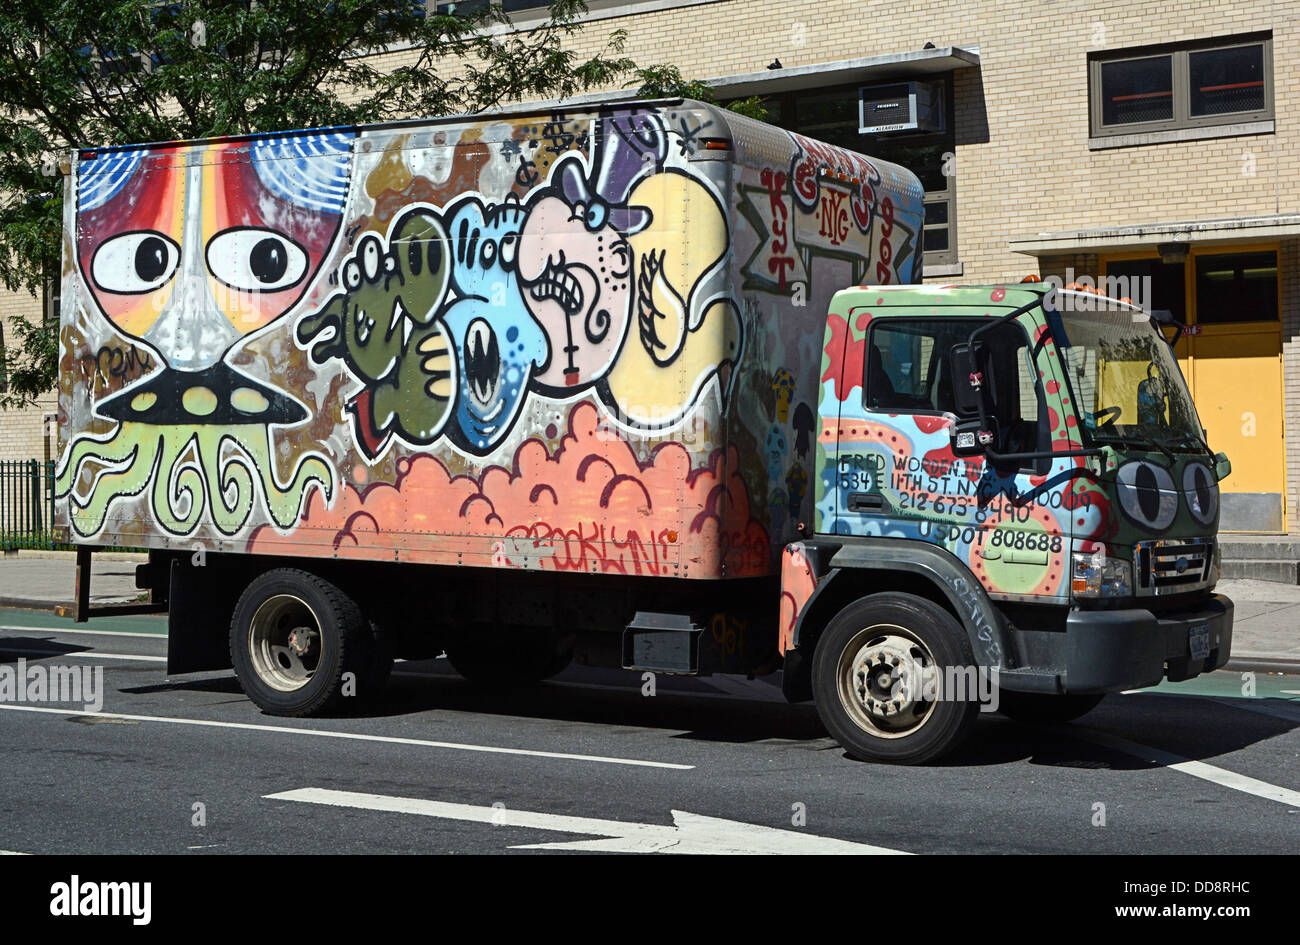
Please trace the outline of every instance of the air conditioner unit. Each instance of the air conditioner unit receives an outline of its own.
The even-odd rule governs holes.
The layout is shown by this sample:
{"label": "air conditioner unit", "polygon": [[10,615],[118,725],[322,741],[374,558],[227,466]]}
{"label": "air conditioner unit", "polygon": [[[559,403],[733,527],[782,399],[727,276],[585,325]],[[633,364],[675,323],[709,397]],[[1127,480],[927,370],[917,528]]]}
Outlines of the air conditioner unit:
{"label": "air conditioner unit", "polygon": [[864,134],[909,131],[943,131],[943,108],[942,85],[931,82],[900,82],[859,88],[859,131]]}

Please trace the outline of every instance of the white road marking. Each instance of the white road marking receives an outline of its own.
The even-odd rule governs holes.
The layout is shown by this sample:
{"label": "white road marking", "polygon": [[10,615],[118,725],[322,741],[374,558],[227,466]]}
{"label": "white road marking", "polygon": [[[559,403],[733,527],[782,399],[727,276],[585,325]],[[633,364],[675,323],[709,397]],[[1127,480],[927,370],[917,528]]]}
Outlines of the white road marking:
{"label": "white road marking", "polygon": [[20,851],[4,850],[0,849],[0,856],[17,856],[30,855]]}
{"label": "white road marking", "polygon": [[135,721],[234,729],[363,741],[485,753],[524,756],[676,770],[694,770],[693,765],[604,756],[491,746],[315,729],[209,720],[62,709],[57,708],[0,704],[0,710],[23,711],[51,714],[111,718]]}
{"label": "white road marking", "polygon": [[56,657],[123,660],[154,662],[166,662],[168,657],[160,656],[110,653],[96,651],[77,651],[69,652],[56,649],[28,648],[16,648],[3,645],[4,638],[0,637],[0,652],[47,657]]}
{"label": "white road marking", "polygon": [[1155,748],[1126,740],[1100,731],[1078,728],[1073,728],[1070,733],[1076,736],[1133,756],[1227,788],[1288,805],[1292,808],[1300,808],[1300,792],[1268,783],[1203,762],[1193,760]]}
{"label": "white road marking", "polygon": [[265,799],[291,801],[367,810],[421,815],[454,820],[595,836],[602,839],[517,845],[513,849],[579,850],[601,852],[708,854],[906,854],[902,851],[791,830],[779,829],[672,810],[673,826],[609,820],[517,810],[501,807],[469,805],[411,798],[313,788],[306,788],[267,795]]}
{"label": "white road marking", "polygon": [[168,635],[146,632],[88,630],[64,628],[36,627],[32,626],[0,624],[0,630],[64,634],[88,635],[151,638],[166,641]]}

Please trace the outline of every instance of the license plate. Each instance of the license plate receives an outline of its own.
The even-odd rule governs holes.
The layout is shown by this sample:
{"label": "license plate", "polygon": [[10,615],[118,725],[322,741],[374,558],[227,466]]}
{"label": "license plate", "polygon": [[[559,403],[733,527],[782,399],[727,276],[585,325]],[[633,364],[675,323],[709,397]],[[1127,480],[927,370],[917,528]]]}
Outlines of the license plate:
{"label": "license plate", "polygon": [[1191,658],[1195,660],[1202,660],[1208,657],[1210,650],[1210,629],[1208,625],[1193,626],[1189,631],[1189,646]]}

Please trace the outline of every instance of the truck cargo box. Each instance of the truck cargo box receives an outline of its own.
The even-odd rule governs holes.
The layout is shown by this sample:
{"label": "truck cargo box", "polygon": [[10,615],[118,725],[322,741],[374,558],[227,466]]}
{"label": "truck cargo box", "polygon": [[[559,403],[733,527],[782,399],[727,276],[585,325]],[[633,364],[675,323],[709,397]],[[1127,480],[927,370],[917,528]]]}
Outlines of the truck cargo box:
{"label": "truck cargo box", "polygon": [[87,544],[711,579],[775,574],[781,549],[812,516],[816,404],[828,300],[845,285],[918,282],[923,190],[913,173],[691,100],[612,104],[78,152],[66,186],[61,326],[57,513],[72,542]]}

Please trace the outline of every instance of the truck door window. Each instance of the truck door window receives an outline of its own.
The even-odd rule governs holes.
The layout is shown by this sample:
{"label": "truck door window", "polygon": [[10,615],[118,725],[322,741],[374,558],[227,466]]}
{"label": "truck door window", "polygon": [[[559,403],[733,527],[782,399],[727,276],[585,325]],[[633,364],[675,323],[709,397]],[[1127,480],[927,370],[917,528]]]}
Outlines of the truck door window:
{"label": "truck door window", "polygon": [[954,411],[951,381],[947,365],[947,352],[953,345],[964,341],[972,329],[969,322],[950,320],[923,320],[897,319],[873,326],[870,333],[864,390],[866,406],[872,410],[941,413]]}
{"label": "truck door window", "polygon": [[[870,328],[863,395],[867,408],[883,412],[957,414],[948,351],[955,345],[965,343],[978,323],[971,319],[901,319],[879,320]],[[1000,438],[998,450],[1005,453],[1023,453],[1050,450],[1050,431],[1046,429],[1044,396],[1026,334],[1020,326],[1009,323],[987,332],[982,339],[989,358],[988,371],[996,396],[995,412]]]}

